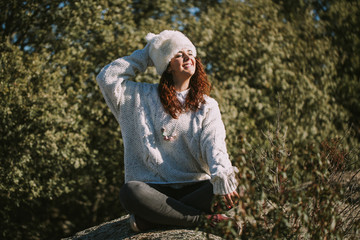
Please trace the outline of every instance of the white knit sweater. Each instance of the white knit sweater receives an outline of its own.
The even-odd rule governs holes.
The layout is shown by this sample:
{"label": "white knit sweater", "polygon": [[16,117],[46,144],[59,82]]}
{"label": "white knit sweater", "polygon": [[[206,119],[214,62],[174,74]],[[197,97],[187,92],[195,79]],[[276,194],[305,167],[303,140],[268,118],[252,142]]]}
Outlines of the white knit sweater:
{"label": "white knit sweater", "polygon": [[[233,192],[237,186],[235,175],[236,168],[231,166],[225,143],[225,130],[217,102],[209,97],[205,97],[206,103],[201,105],[198,111],[190,111],[182,113],[178,119],[174,119],[164,111],[158,93],[158,84],[139,83],[131,81],[135,76],[137,71],[144,72],[148,66],[152,64],[148,54],[148,45],[144,49],[138,50],[129,56],[118,59],[103,68],[97,77],[98,83],[107,103],[120,125],[124,144],[125,182],[135,180],[149,183],[172,184],[178,185],[210,179],[213,185],[214,193],[223,195]],[[172,141],[164,140],[163,131],[165,135],[176,136]]]}

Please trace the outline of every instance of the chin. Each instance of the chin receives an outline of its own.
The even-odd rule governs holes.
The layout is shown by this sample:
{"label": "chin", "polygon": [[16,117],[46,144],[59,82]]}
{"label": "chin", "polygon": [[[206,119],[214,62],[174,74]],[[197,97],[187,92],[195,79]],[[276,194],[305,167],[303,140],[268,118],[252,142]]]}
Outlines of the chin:
{"label": "chin", "polygon": [[195,69],[189,69],[185,71],[187,72],[187,73],[191,75],[193,75],[195,73]]}

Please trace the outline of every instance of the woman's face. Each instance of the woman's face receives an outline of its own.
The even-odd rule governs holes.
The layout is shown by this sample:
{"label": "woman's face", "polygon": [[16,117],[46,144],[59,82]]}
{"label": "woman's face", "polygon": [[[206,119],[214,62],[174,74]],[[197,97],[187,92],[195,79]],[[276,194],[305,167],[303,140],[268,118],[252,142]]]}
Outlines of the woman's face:
{"label": "woman's face", "polygon": [[180,78],[190,78],[195,72],[196,65],[196,61],[194,56],[191,50],[187,49],[182,49],[171,59],[170,64],[168,71],[173,74],[174,79],[176,79],[180,80]]}

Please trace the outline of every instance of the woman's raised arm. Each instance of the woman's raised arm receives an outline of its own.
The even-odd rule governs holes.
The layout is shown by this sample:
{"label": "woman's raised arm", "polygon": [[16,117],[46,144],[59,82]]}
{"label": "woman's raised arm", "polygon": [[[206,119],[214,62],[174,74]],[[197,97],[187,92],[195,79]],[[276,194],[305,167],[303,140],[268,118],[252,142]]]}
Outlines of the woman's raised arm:
{"label": "woman's raised arm", "polygon": [[153,65],[149,56],[149,43],[143,49],[134,51],[130,56],[126,56],[118,59],[112,62],[103,68],[97,76],[96,79],[99,85],[105,99],[108,105],[115,116],[118,115],[119,109],[119,105],[122,99],[125,90],[132,90],[130,89],[125,89],[134,85],[132,83],[128,84],[128,80],[132,80],[138,72],[145,72],[148,66]]}

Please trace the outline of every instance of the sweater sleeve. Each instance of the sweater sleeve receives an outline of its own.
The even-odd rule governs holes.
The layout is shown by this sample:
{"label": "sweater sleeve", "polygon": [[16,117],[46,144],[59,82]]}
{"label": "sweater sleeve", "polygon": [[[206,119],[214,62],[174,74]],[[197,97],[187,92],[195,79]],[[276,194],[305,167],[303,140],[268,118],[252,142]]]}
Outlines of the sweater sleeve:
{"label": "sweater sleeve", "polygon": [[148,52],[149,44],[143,49],[134,51],[130,56],[126,56],[118,59],[112,62],[103,68],[97,76],[96,79],[107,104],[110,108],[113,114],[117,117],[120,110],[120,103],[125,100],[123,99],[125,90],[130,97],[132,95],[131,91],[134,91],[139,88],[134,87],[135,83],[131,81],[127,81],[134,78],[138,72],[145,72],[148,66],[152,65],[151,58],[150,60]]}
{"label": "sweater sleeve", "polygon": [[202,156],[206,159],[209,166],[211,177],[211,181],[213,185],[214,193],[218,195],[223,195],[231,193],[236,190],[238,184],[235,176],[235,172],[239,172],[237,168],[232,166],[231,162],[228,155],[226,146],[225,139],[226,134],[224,125],[222,121],[221,116],[220,110],[216,101],[212,99],[211,100],[210,106],[206,114],[206,116],[203,122],[203,128],[201,136],[201,148]]}

